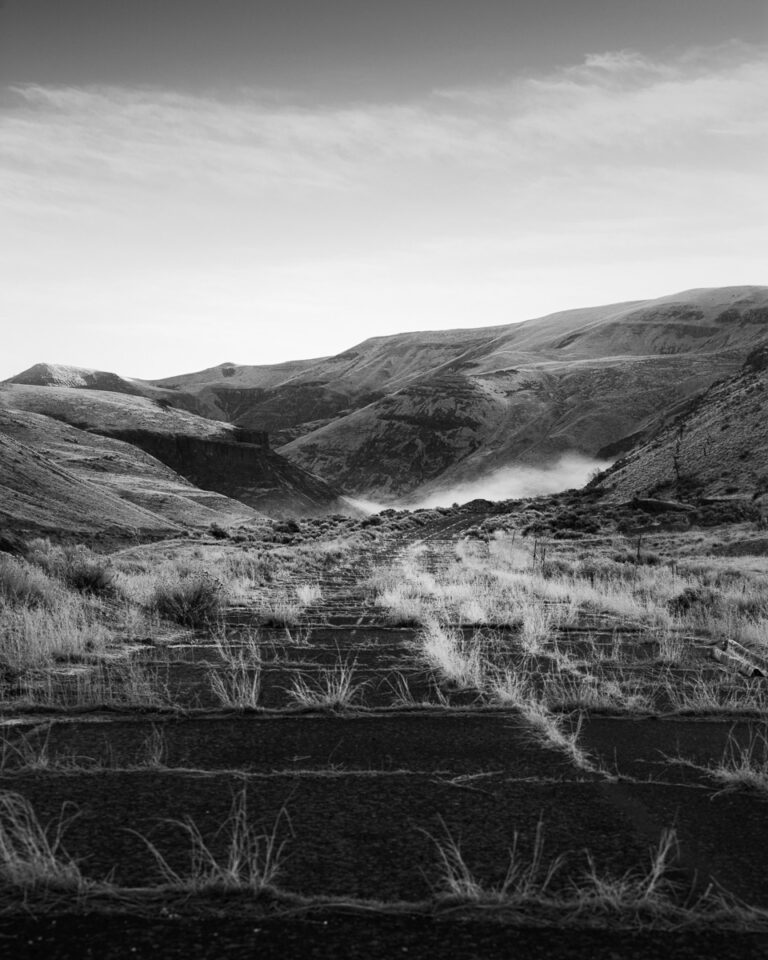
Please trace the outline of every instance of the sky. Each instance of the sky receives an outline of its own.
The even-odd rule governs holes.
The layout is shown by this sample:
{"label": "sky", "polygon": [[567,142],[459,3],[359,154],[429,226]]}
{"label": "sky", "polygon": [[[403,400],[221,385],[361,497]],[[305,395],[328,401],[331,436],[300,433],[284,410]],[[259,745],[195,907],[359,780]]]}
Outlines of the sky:
{"label": "sky", "polygon": [[760,0],[388,0],[0,0],[0,379],[41,361],[80,365],[145,378],[168,376],[223,363],[266,363],[333,354],[368,337],[410,330],[504,324],[576,306],[658,297],[694,287],[768,283],[768,4]]}

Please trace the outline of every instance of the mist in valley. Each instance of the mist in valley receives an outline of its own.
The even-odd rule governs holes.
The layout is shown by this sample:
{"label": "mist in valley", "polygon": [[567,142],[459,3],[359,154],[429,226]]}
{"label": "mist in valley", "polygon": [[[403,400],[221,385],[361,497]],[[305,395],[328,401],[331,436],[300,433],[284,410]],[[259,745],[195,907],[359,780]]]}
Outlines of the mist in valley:
{"label": "mist in valley", "polygon": [[527,465],[513,465],[500,468],[482,477],[433,491],[420,497],[417,490],[414,496],[405,501],[384,503],[363,499],[345,497],[346,502],[370,515],[388,508],[415,510],[461,504],[477,499],[493,501],[517,499],[556,493],[568,489],[582,487],[596,472],[607,469],[611,464],[611,460],[598,460],[575,453],[562,455],[557,462],[545,467],[538,467]]}

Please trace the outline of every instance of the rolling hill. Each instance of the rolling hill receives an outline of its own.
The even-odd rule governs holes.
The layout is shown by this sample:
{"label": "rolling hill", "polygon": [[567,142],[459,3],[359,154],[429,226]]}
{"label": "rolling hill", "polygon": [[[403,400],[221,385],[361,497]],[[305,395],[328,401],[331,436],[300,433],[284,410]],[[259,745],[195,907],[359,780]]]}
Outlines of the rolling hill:
{"label": "rolling hill", "polygon": [[[667,415],[718,379],[737,370],[747,353],[768,334],[768,288],[734,288],[714,291],[694,291],[658,301],[567,312],[507,328],[468,332],[462,337],[454,331],[444,342],[432,335],[405,335],[359,346],[348,370],[328,379],[334,390],[361,383],[386,395],[372,401],[363,396],[359,407],[324,423],[299,427],[303,432],[278,449],[283,454],[352,492],[384,499],[401,497],[419,489],[452,486],[513,463],[547,465],[568,451],[600,459],[614,457],[657,430]],[[285,391],[299,391],[301,383],[283,385]],[[317,366],[303,378],[319,373]],[[250,424],[258,423],[252,410]]]}
{"label": "rolling hill", "polygon": [[[198,424],[192,432],[226,443],[270,434],[270,447],[297,467],[352,495],[391,503],[467,483],[509,465],[548,467],[567,454],[609,461],[651,438],[716,381],[736,374],[748,354],[768,338],[768,287],[748,286],[692,290],[657,299],[575,309],[514,324],[461,330],[418,332],[371,338],[336,356],[271,365],[220,364],[202,371],[150,382],[40,364],[9,382],[15,391],[38,390],[38,399],[16,401],[43,414],[64,403],[67,421],[134,441],[136,419],[149,418],[153,436],[190,433],[190,416]],[[200,485],[204,485],[191,464],[205,458],[189,448],[185,463],[145,443],[145,449]],[[76,408],[97,393],[114,398],[86,417]],[[258,507],[244,488],[230,485],[220,491]],[[127,418],[119,397],[128,398],[133,413]],[[39,395],[44,383],[49,402],[44,410]],[[274,481],[290,489],[293,481],[285,475]],[[54,385],[68,379],[82,381],[68,388]],[[210,421],[200,426],[200,413]]]}

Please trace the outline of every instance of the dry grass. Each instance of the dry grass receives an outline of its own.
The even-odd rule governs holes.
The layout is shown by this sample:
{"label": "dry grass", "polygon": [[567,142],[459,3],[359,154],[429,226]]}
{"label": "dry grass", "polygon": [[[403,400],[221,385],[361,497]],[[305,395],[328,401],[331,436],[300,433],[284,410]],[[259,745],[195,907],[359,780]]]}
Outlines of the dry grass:
{"label": "dry grass", "polygon": [[214,635],[214,648],[224,664],[223,668],[214,668],[209,677],[212,693],[222,706],[235,709],[258,709],[260,700],[262,676],[262,641],[258,630],[241,630],[232,634],[222,627]]}
{"label": "dry grass", "polygon": [[492,700],[497,703],[516,708],[529,726],[534,738],[539,742],[566,755],[580,769],[596,773],[597,769],[578,742],[582,724],[582,717],[580,713],[574,727],[568,717],[550,710],[545,684],[542,689],[537,687],[532,673],[506,669],[497,671],[489,675],[488,688]]}
{"label": "dry grass", "polygon": [[414,708],[420,709],[427,708],[449,708],[449,702],[443,690],[436,684],[430,685],[428,700],[416,698],[410,688],[407,678],[401,673],[396,673],[386,681],[393,695],[391,705],[395,707]]}
{"label": "dry grass", "polygon": [[510,918],[567,926],[653,928],[663,929],[702,928],[741,930],[766,929],[768,910],[746,905],[710,886],[698,897],[681,887],[671,876],[677,854],[677,839],[674,830],[663,831],[646,867],[633,869],[621,874],[599,871],[591,854],[586,850],[587,867],[579,873],[564,879],[567,854],[547,860],[544,855],[543,831],[541,821],[537,827],[531,852],[526,858],[520,855],[517,832],[514,836],[507,873],[500,882],[490,883],[479,880],[467,864],[458,844],[446,830],[446,840],[435,840],[441,873],[438,893],[450,903],[496,908]]}
{"label": "dry grass", "polygon": [[512,846],[509,852],[509,865],[503,880],[497,884],[485,884],[478,880],[467,865],[460,847],[443,824],[445,839],[438,840],[428,834],[436,846],[440,871],[438,895],[462,903],[515,906],[546,902],[553,896],[550,892],[554,878],[563,865],[564,857],[558,857],[548,862],[544,861],[543,823],[538,821],[531,858],[523,859],[518,850],[519,834],[515,832]]}
{"label": "dry grass", "polygon": [[[698,636],[738,640],[744,674],[752,671],[748,656],[768,660],[768,590],[762,576],[732,569],[718,570],[715,564],[629,563],[626,545],[608,543],[600,549],[614,552],[619,560],[601,553],[565,558],[552,551],[545,562],[521,539],[497,536],[489,542],[463,541],[456,545],[454,563],[438,565],[439,574],[425,571],[426,552],[408,551],[397,563],[376,572],[370,581],[376,602],[391,622],[420,624],[419,655],[444,679],[464,687],[474,687],[497,702],[514,701],[514,682],[503,672],[530,669],[545,676],[545,703],[549,710],[585,709],[639,712],[661,709],[658,689],[677,712],[766,713],[768,698],[758,685],[726,685],[690,675],[690,669],[703,655],[691,638]],[[563,648],[558,637],[571,626],[596,624],[613,630],[608,644],[580,632],[580,658]],[[504,640],[491,649],[477,636],[469,640],[456,628],[474,623],[504,627]],[[686,668],[685,674],[669,672],[659,680],[657,667]],[[645,662],[654,670],[631,672],[628,666]],[[537,662],[524,666],[532,656]]]}
{"label": "dry grass", "polygon": [[763,795],[768,795],[768,727],[763,725],[762,729],[750,729],[749,738],[746,744],[741,744],[732,729],[722,757],[719,762],[708,765],[702,765],[681,757],[668,757],[669,761],[706,773],[723,786],[724,790],[733,790],[744,789]]}
{"label": "dry grass", "polygon": [[131,661],[106,664],[100,663],[66,672],[56,672],[45,670],[26,673],[11,684],[0,684],[0,702],[12,706],[36,706],[52,708],[89,708],[93,707],[124,708],[177,709],[178,707],[158,669],[146,667]]}
{"label": "dry grass", "polygon": [[[257,833],[249,821],[246,790],[242,790],[233,799],[229,816],[211,842],[206,841],[196,824],[192,820],[169,821],[181,829],[190,845],[190,869],[184,873],[174,870],[159,850],[145,837],[141,837],[152,854],[160,871],[165,889],[192,894],[201,894],[214,892],[235,893],[247,892],[256,896],[273,884],[279,872],[283,844],[277,841],[278,822],[270,835]],[[219,842],[220,833],[226,837],[223,857],[211,849]]]}
{"label": "dry grass", "polygon": [[62,586],[54,580],[40,568],[26,561],[9,556],[0,554],[0,601],[12,608],[21,605],[29,607],[41,606],[50,609],[56,605],[62,594]]}
{"label": "dry grass", "polygon": [[[569,870],[568,853],[548,858],[545,853],[543,823],[538,823],[529,853],[524,855],[515,832],[506,873],[497,883],[478,878],[467,863],[460,847],[443,823],[444,837],[434,840],[439,870],[433,900],[411,905],[415,914],[447,908],[454,914],[457,908],[493,910],[509,921],[561,927],[599,929],[628,928],[758,931],[768,928],[768,910],[749,906],[711,886],[696,897],[672,879],[678,842],[673,831],[663,831],[647,866],[618,874],[600,870],[587,850],[587,866],[578,872]],[[127,909],[166,904],[166,897],[214,897],[217,914],[226,907],[222,896],[244,896],[253,901],[268,894],[287,906],[306,910],[314,899],[286,893],[276,886],[284,845],[279,839],[283,810],[270,833],[259,832],[250,821],[245,788],[233,797],[229,816],[216,833],[207,839],[191,819],[166,821],[180,830],[188,845],[189,868],[176,869],[154,843],[137,833],[153,856],[160,873],[160,884],[123,889],[109,882],[88,880],[62,847],[63,834],[72,818],[63,810],[57,822],[43,829],[30,803],[18,793],[0,792],[0,879],[6,910],[27,911],[37,903],[71,904],[74,899],[81,908],[92,901],[115,906],[122,914]],[[323,897],[316,901],[324,905],[387,912],[387,903]],[[245,901],[237,899],[231,905],[241,914]],[[406,904],[397,903],[393,908],[400,913]]]}
{"label": "dry grass", "polygon": [[419,633],[417,640],[420,658],[444,679],[462,688],[482,689],[484,682],[484,668],[482,654],[479,646],[471,640],[467,640],[460,630],[446,627],[434,620],[430,620]]}
{"label": "dry grass", "polygon": [[386,587],[376,594],[374,601],[383,610],[386,620],[393,625],[405,626],[419,624],[426,614],[427,606],[424,599],[418,595],[414,595],[412,585],[400,584],[396,584]]}
{"label": "dry grass", "polygon": [[23,771],[44,771],[66,769],[74,769],[82,765],[82,759],[71,754],[52,756],[50,752],[50,726],[45,726],[44,731],[38,728],[11,740],[3,738],[0,744],[0,771],[4,774]]}
{"label": "dry grass", "polygon": [[322,590],[318,584],[302,584],[296,587],[296,595],[300,603],[304,606],[308,606],[319,603],[322,599]]}
{"label": "dry grass", "polygon": [[313,709],[347,709],[359,702],[367,682],[356,682],[355,675],[357,660],[351,663],[339,661],[335,667],[321,670],[316,677],[310,678],[300,675],[296,677],[287,692],[290,699],[303,707]]}
{"label": "dry grass", "polygon": [[293,596],[286,588],[285,590],[274,590],[258,599],[256,609],[260,621],[265,625],[274,626],[295,627],[301,624],[305,608],[305,604]]}
{"label": "dry grass", "polygon": [[252,628],[240,628],[232,632],[222,625],[214,634],[212,638],[214,648],[225,665],[232,667],[237,667],[244,663],[261,664],[263,644],[260,630]]}
{"label": "dry grass", "polygon": [[20,794],[3,790],[0,794],[0,880],[3,884],[29,891],[63,890],[77,894],[87,886],[78,866],[66,853],[62,845],[63,833],[72,817],[68,818],[63,814],[52,833],[41,826],[30,803]]}
{"label": "dry grass", "polygon": [[104,614],[100,607],[79,596],[63,593],[53,607],[41,606],[15,605],[0,600],[0,664],[16,672],[42,667],[57,661],[75,661],[87,658],[93,659],[104,651],[115,635],[104,621]]}
{"label": "dry grass", "polygon": [[118,763],[109,743],[105,741],[105,753],[100,758],[75,754],[70,751],[52,752],[50,746],[50,725],[44,725],[33,729],[12,739],[0,738],[0,773],[8,776],[33,772],[47,772],[80,774],[119,770],[123,771],[142,770],[166,770],[167,746],[164,731],[153,724],[151,733],[146,736],[140,748],[138,757],[127,763]]}
{"label": "dry grass", "polygon": [[50,576],[67,586],[85,594],[111,594],[115,587],[115,572],[109,558],[95,553],[83,545],[53,545],[47,540],[34,540],[29,544],[28,555],[29,559]]}
{"label": "dry grass", "polygon": [[210,675],[211,692],[222,706],[234,709],[257,709],[260,704],[262,674],[260,663],[245,656],[243,659],[229,664],[225,670],[214,670]]}
{"label": "dry grass", "polygon": [[768,713],[768,691],[763,681],[745,679],[738,682],[726,682],[720,677],[709,677],[700,673],[681,677],[668,676],[663,683],[664,693],[673,711],[683,714],[700,715],[704,714],[759,715]]}

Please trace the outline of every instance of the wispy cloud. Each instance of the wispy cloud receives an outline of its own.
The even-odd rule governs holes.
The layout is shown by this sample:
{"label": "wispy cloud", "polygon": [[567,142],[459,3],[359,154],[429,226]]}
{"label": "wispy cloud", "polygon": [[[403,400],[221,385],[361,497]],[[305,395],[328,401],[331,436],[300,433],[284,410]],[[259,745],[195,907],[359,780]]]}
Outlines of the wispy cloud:
{"label": "wispy cloud", "polygon": [[[294,354],[298,322],[307,353],[327,352],[313,317],[354,339],[363,316],[371,323],[360,334],[381,333],[400,327],[503,322],[590,300],[622,299],[710,282],[739,282],[767,258],[763,227],[768,210],[765,163],[768,146],[768,49],[734,43],[710,50],[688,50],[660,61],[631,50],[595,52],[580,62],[546,74],[515,76],[491,86],[435,91],[411,102],[307,105],[280,91],[246,90],[224,99],[165,90],[24,85],[0,90],[0,283],[16,317],[45,326],[45,315],[103,318],[111,301],[121,324],[134,315],[171,326],[193,318],[196,328],[225,314],[243,326],[252,318],[274,331],[276,358]],[[653,280],[639,289],[637,277]]]}
{"label": "wispy cloud", "polygon": [[[302,108],[256,92],[226,101],[162,91],[109,88],[13,87],[2,120],[0,164],[6,182],[15,178],[17,188],[64,191],[119,182],[160,186],[205,184],[246,193],[287,185],[301,189],[359,188],[391,167],[449,162],[461,167],[507,169],[509,163],[532,164],[551,170],[567,158],[570,164],[625,162],[629,154],[641,150],[639,160],[662,159],[672,150],[689,152],[692,164],[702,152],[723,150],[733,137],[741,144],[766,135],[768,60],[764,48],[737,46],[685,55],[667,63],[655,62],[631,50],[588,55],[583,63],[545,76],[519,77],[508,84],[484,89],[444,90],[420,101],[405,104]],[[595,154],[610,148],[614,157]]]}

